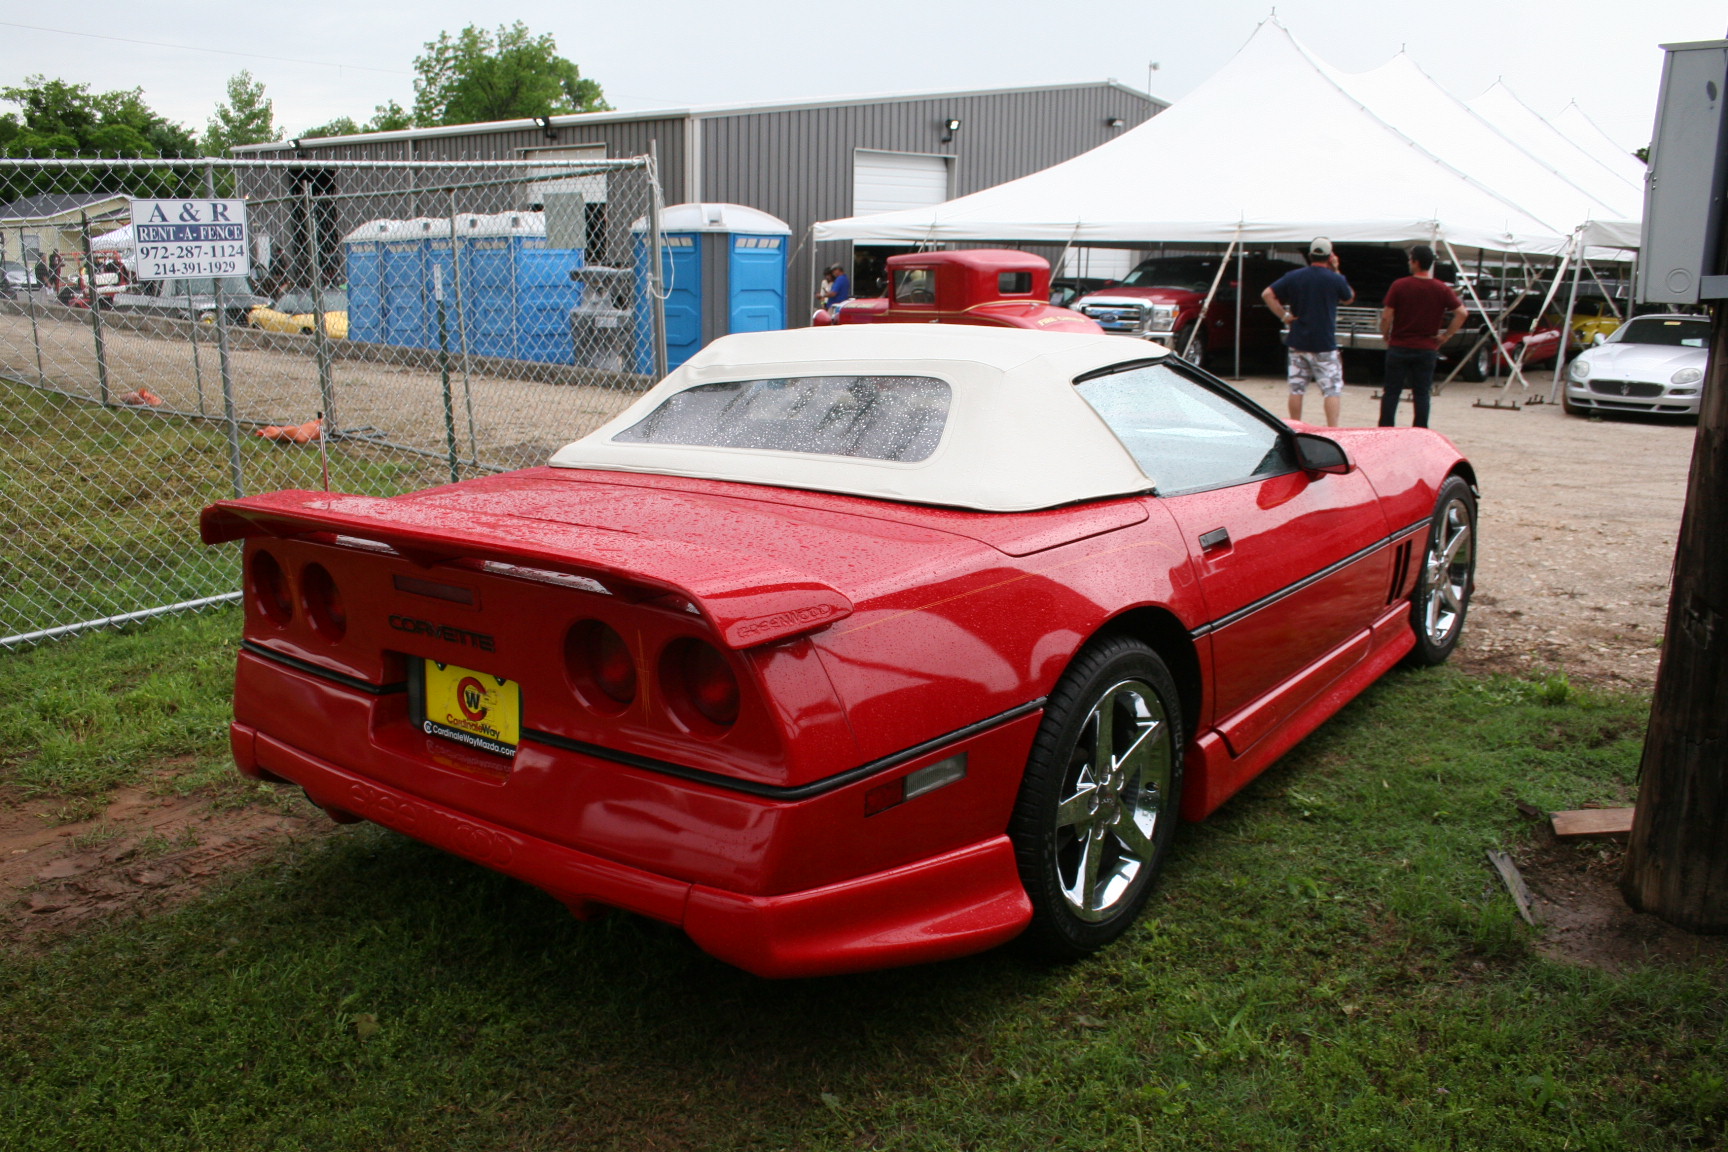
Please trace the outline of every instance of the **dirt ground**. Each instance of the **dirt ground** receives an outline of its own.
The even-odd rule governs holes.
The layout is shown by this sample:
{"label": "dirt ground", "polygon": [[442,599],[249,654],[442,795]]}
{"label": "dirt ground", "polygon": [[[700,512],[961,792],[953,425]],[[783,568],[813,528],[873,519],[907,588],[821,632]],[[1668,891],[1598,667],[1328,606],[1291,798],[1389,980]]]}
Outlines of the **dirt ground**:
{"label": "dirt ground", "polygon": [[[636,398],[634,391],[473,375],[465,382],[458,361],[450,379],[459,454],[508,468],[540,463],[555,449],[597,427]],[[445,450],[445,427],[440,374],[422,363],[425,354],[416,352],[399,363],[337,360],[332,366],[335,427],[435,453]],[[223,411],[221,361],[213,328],[192,329],[200,342],[117,329],[104,331],[104,355],[111,397],[146,388],[163,400],[165,410],[219,416]],[[281,350],[281,342],[239,327],[230,329],[229,373],[238,419],[294,426],[313,419],[323,407],[316,359],[309,338],[299,352]],[[41,378],[59,390],[96,398],[97,360],[89,325],[75,321],[0,314],[0,371],[29,383]]]}
{"label": "dirt ground", "polygon": [[[1477,591],[1456,661],[1477,672],[1560,672],[1576,681],[1648,691],[1654,680],[1694,429],[1690,423],[1632,418],[1596,420],[1565,416],[1557,404],[1481,407],[1546,394],[1552,377],[1535,372],[1528,392],[1490,384],[1452,384],[1435,401],[1430,425],[1448,435],[1475,464],[1482,488]],[[292,840],[329,834],[329,822],[304,803],[221,808],[205,800],[127,788],[98,819],[54,828],[48,804],[0,804],[0,939],[48,939],[99,917],[150,912],[196,893],[212,878]],[[1547,844],[1523,861],[1547,919],[1543,948],[1573,961],[1614,968],[1645,958],[1685,958],[1708,946],[1649,917],[1630,913],[1616,892],[1617,848]],[[631,398],[590,389],[519,381],[486,381],[478,387],[482,442],[531,462],[607,417]],[[366,365],[339,368],[349,426],[365,422],[411,442],[435,428],[437,379],[422,372]],[[264,349],[237,349],[235,363],[249,383],[245,407],[276,419],[304,419],[317,394],[306,359]],[[174,406],[196,410],[200,398],[189,348],[169,349],[149,337],[118,333],[111,349],[119,388],[148,384]],[[48,342],[45,371],[88,372],[79,335],[68,331],[63,342]],[[1369,427],[1378,417],[1373,388],[1353,385],[1346,389],[1342,424]],[[1284,413],[1283,381],[1256,376],[1240,386],[1276,413]],[[214,352],[203,348],[204,401],[209,405]],[[0,322],[0,351],[19,337]]]}
{"label": "dirt ground", "polygon": [[148,914],[190,898],[215,878],[292,842],[326,834],[332,825],[304,799],[283,797],[281,803],[230,805],[214,803],[209,795],[174,795],[164,774],[150,785],[117,789],[100,817],[57,825],[54,801],[25,801],[0,793],[0,940],[26,943],[56,939],[71,930],[109,916]]}
{"label": "dirt ground", "polygon": [[[1528,388],[1452,382],[1434,402],[1429,426],[1447,435],[1474,464],[1481,487],[1476,591],[1456,661],[1475,672],[1562,672],[1574,681],[1647,690],[1654,684],[1695,425],[1672,418],[1624,417],[1593,419],[1565,415],[1559,404],[1522,404],[1525,395],[1547,396],[1553,374],[1536,371]],[[1348,385],[1341,422],[1345,426],[1371,426],[1379,419],[1375,388]],[[1243,389],[1276,413],[1284,413],[1285,389],[1281,381],[1251,377]],[[1476,405],[1521,402],[1519,411]],[[1411,408],[1406,401],[1399,422],[1409,423]]]}

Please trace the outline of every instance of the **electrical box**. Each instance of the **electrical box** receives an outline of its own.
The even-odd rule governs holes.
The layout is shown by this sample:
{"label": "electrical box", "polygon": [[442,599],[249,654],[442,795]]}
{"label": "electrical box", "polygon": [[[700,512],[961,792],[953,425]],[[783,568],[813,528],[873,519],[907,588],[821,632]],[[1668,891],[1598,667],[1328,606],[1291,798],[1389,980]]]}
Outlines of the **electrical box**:
{"label": "electrical box", "polygon": [[1645,197],[1637,291],[1638,301],[1673,304],[1697,304],[1700,300],[1728,298],[1728,270],[1723,263],[1724,209],[1728,180],[1728,39],[1662,46],[1666,52]]}

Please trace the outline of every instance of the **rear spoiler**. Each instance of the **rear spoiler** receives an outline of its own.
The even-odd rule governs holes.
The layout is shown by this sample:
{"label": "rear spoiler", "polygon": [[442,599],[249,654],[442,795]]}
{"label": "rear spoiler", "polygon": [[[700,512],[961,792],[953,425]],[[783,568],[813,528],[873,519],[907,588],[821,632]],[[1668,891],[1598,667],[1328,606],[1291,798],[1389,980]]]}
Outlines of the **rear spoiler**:
{"label": "rear spoiler", "polygon": [[852,614],[851,601],[824,581],[756,556],[700,544],[662,540],[604,528],[456,509],[411,499],[389,499],[298,490],[287,490],[215,503],[201,512],[200,535],[207,546],[249,537],[281,538],[350,536],[385,544],[409,561],[424,567],[455,560],[494,561],[592,578],[619,595],[635,598],[670,593],[688,600],[711,625],[726,646],[737,651],[821,629]]}

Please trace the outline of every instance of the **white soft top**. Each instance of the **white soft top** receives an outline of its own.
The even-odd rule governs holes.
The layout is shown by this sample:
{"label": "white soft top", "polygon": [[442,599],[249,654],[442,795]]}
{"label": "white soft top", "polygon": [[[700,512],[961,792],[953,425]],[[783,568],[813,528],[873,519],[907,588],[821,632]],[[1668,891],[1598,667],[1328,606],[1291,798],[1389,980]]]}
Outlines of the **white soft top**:
{"label": "white soft top", "polygon": [[[711,343],[606,425],[553,454],[553,467],[616,470],[727,480],[988,511],[1020,512],[1148,490],[1153,485],[1123,445],[1072,384],[1075,377],[1095,369],[1168,355],[1155,344],[1120,337],[939,324],[879,324],[730,335]],[[612,441],[614,435],[637,424],[671,395],[696,385],[777,378],[850,375],[934,377],[950,385],[951,401],[941,440],[927,459],[911,463],[775,450]]]}

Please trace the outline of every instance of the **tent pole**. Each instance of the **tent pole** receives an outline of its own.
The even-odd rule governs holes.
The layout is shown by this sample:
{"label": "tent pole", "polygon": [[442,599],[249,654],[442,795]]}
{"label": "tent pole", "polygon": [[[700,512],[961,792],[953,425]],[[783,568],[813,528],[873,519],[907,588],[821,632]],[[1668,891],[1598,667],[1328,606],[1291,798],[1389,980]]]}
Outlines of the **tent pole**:
{"label": "tent pole", "polygon": [[1206,317],[1228,263],[1240,239],[1241,230],[1239,226],[1235,236],[1229,243],[1205,298],[1202,303],[1198,316],[1185,344],[1185,351],[1181,354],[1193,361],[1194,346],[1197,340],[1204,341]]}
{"label": "tent pole", "polygon": [[1558,401],[1563,384],[1567,350],[1582,272],[1588,266],[1582,248],[1575,263],[1566,312],[1560,335],[1560,343],[1556,353],[1554,375],[1548,399],[1549,404]]}
{"label": "tent pole", "polygon": [[[1491,334],[1496,349],[1503,347],[1500,329],[1497,319],[1484,305],[1477,291],[1476,282],[1473,281],[1466,285],[1468,297],[1481,315]],[[1450,263],[1456,268],[1462,267],[1456,252],[1448,239],[1442,237],[1441,242],[1447,254]],[[1478,280],[1480,277],[1481,257],[1479,248],[1478,269]],[[1476,345],[1473,345],[1468,355],[1474,355]]]}
{"label": "tent pole", "polygon": [[[1579,234],[1575,231],[1571,242],[1563,252],[1553,278],[1536,314],[1537,324],[1551,304],[1565,275],[1578,244]],[[1521,387],[1528,391],[1529,383],[1522,373],[1522,364],[1527,344],[1521,344],[1512,362],[1512,378],[1518,381]]]}
{"label": "tent pole", "polygon": [[1244,269],[1245,250],[1239,245],[1236,252],[1237,260],[1233,362],[1233,379],[1238,381],[1242,380],[1241,329],[1243,317],[1243,299],[1246,289]]}

